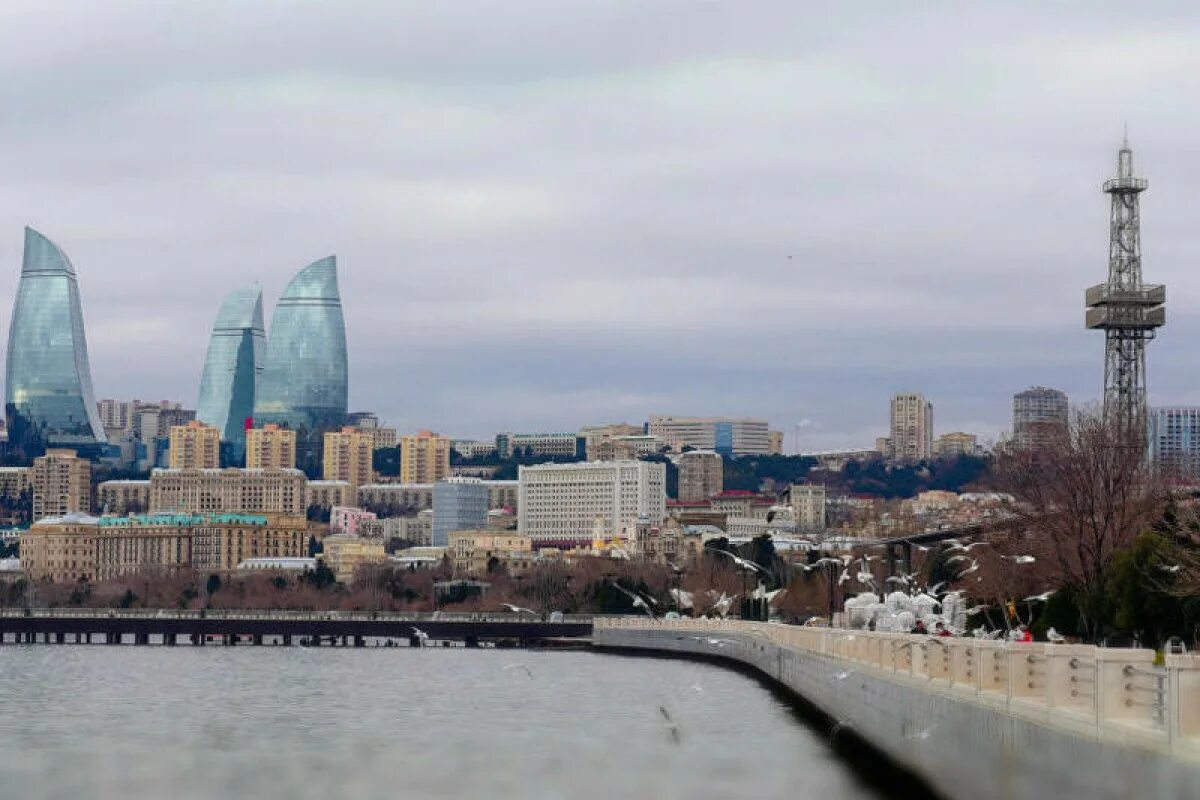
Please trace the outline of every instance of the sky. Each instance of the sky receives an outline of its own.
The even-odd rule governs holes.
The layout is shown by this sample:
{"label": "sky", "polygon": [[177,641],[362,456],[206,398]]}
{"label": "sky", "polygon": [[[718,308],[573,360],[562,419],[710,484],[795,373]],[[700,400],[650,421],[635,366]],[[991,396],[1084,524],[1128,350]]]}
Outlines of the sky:
{"label": "sky", "polygon": [[1103,335],[1083,328],[1083,289],[1107,278],[1108,199],[1099,187],[1113,172],[1124,124],[1149,191],[1142,196],[1144,279],[1168,285],[1167,324],[1148,351],[1151,405],[1200,404],[1194,343],[1200,326],[1200,134],[1200,10],[1187,3],[808,3],[797,0],[456,0],[452,2],[7,2],[0,4],[0,318],[6,329],[20,269],[23,225],[35,226],[69,253],[79,276],[96,397],[176,399],[194,407],[210,327],[225,293],[259,281],[267,314],[293,274],[312,261],[335,252],[347,324],[351,410],[373,410],[401,431],[430,428],[464,439],[510,430],[563,430],[660,414],[763,416],[804,451],[870,446],[887,429],[890,394],[918,390],[933,401],[937,433],[963,429],[993,440],[1011,424],[1011,394],[1033,384],[1059,387],[1081,404],[1097,400],[1103,379]]}

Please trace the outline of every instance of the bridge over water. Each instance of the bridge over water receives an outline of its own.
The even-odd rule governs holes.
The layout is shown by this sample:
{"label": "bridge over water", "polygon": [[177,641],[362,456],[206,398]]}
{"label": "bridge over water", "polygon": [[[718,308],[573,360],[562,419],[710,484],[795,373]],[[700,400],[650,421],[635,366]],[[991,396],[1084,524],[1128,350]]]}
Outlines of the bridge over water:
{"label": "bridge over water", "polygon": [[591,616],[556,615],[549,621],[529,613],[410,613],[210,610],[0,609],[0,644],[17,642],[139,644],[239,645],[289,644],[364,646],[370,641],[408,642],[415,645],[455,641],[472,647],[485,643],[515,646],[547,644],[591,637],[593,626]]}
{"label": "bridge over water", "polygon": [[1131,798],[1180,800],[1200,798],[1200,655],[1167,655],[1159,666],[1154,651],[924,636],[721,620],[663,620],[597,617],[592,643],[599,649],[681,654],[733,661],[760,672],[824,715],[836,731],[847,731],[950,798]]}

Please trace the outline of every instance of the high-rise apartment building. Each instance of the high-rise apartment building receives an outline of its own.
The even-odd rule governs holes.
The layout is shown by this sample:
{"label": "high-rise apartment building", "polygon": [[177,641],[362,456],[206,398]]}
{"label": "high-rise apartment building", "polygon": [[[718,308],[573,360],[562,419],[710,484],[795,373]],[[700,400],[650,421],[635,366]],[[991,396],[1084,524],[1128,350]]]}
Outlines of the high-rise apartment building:
{"label": "high-rise apartment building", "polygon": [[768,424],[765,420],[723,417],[679,417],[657,415],[649,417],[648,433],[659,438],[666,445],[678,453],[686,448],[714,451],[722,455],[738,456],[743,455],[765,455],[771,452],[771,438]]}
{"label": "high-rise apartment building", "polygon": [[1169,480],[1192,483],[1200,481],[1200,407],[1174,407],[1152,408],[1148,415],[1148,437],[1150,458],[1164,473]]}
{"label": "high-rise apartment building", "polygon": [[538,541],[578,542],[590,540],[598,533],[607,537],[632,536],[633,526],[643,517],[652,522],[661,522],[665,515],[665,464],[641,461],[618,461],[614,462],[581,462],[565,464],[544,464],[520,468],[519,532]]}
{"label": "high-rise apartment building", "polygon": [[347,412],[347,353],[344,320],[337,279],[336,257],[330,256],[311,264],[296,275],[285,290],[274,310],[261,377],[255,399],[255,422],[281,424],[304,433],[303,438],[310,442],[312,433],[342,428]]}
{"label": "high-rise apartment building", "polygon": [[909,463],[930,459],[933,454],[933,406],[923,395],[914,393],[899,393],[894,395],[891,401],[890,424],[890,446],[891,456],[896,462]]}
{"label": "high-rise apartment building", "polygon": [[30,482],[32,490],[33,517],[34,521],[51,516],[61,516],[70,512],[87,513],[91,512],[91,463],[72,450],[60,449],[50,449],[42,456],[34,459],[30,474]]}
{"label": "high-rise apartment building", "polygon": [[455,477],[437,482],[433,489],[433,517],[432,546],[449,546],[449,535],[457,531],[483,529],[487,527],[490,495],[488,486],[479,478]]}
{"label": "high-rise apartment building", "polygon": [[30,429],[38,431],[40,439],[52,445],[93,445],[107,441],[93,392],[80,296],[74,267],[64,251],[40,233],[26,227],[22,268],[10,323],[6,364],[5,401],[8,411],[14,418],[8,420],[9,436],[22,429],[15,419],[20,418]]}
{"label": "high-rise apartment building", "polygon": [[683,502],[705,501],[723,491],[723,457],[714,451],[695,450],[681,454],[677,463],[678,471],[678,499]]}
{"label": "high-rise apartment building", "polygon": [[267,424],[260,428],[254,428],[246,431],[246,468],[269,470],[294,469],[296,465],[296,431],[273,424]]}
{"label": "high-rise apartment building", "polygon": [[400,456],[400,483],[434,483],[450,476],[450,458],[451,440],[430,431],[424,430],[412,435],[400,436],[399,446]]}
{"label": "high-rise apartment building", "polygon": [[234,290],[222,303],[213,327],[200,383],[197,419],[217,428],[223,441],[239,444],[243,443],[246,420],[253,416],[257,383],[262,372],[265,343],[261,290],[257,286]]}
{"label": "high-rise apartment building", "polygon": [[150,512],[175,511],[193,513],[227,512],[301,514],[306,512],[306,477],[298,470],[256,470],[227,468],[223,469],[182,470],[156,469],[150,473]]}
{"label": "high-rise apartment building", "polygon": [[1013,395],[1013,442],[1015,446],[1025,448],[1039,446],[1066,428],[1068,423],[1069,407],[1067,395],[1059,389],[1036,386]]}
{"label": "high-rise apartment building", "polygon": [[356,492],[358,486],[371,483],[373,474],[373,443],[371,435],[350,427],[343,427],[341,431],[325,433],[323,452],[323,479],[329,481],[346,481]]}
{"label": "high-rise apartment building", "polygon": [[216,427],[193,420],[184,425],[174,426],[169,431],[169,468],[174,469],[215,469],[220,467],[220,431]]}

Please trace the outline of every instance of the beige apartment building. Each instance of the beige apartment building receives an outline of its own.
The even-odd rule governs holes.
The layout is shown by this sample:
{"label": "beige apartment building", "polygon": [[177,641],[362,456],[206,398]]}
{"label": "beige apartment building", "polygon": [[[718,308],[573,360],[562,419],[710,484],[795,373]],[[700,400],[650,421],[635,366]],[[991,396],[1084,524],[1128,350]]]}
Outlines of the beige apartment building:
{"label": "beige apartment building", "polygon": [[343,481],[349,484],[356,490],[358,486],[371,483],[373,475],[373,440],[369,434],[350,427],[344,427],[341,431],[325,433],[323,451],[323,478],[327,481]]}
{"label": "beige apartment building", "polygon": [[143,513],[149,511],[150,507],[151,484],[150,480],[110,480],[97,485],[97,507],[102,514],[122,516],[133,513]]}
{"label": "beige apartment building", "polygon": [[96,537],[98,532],[97,517],[75,512],[56,517],[47,517],[37,521],[20,535],[20,557],[22,569],[32,582],[49,581],[59,582],[95,579],[96,561]]}
{"label": "beige apartment building", "polygon": [[509,533],[499,533],[489,530],[464,530],[451,533],[449,537],[448,552],[453,561],[455,575],[463,577],[471,576],[480,577],[486,575],[490,564],[501,567],[511,575],[523,574],[532,568],[534,557],[531,537]]}
{"label": "beige apartment building", "polygon": [[277,470],[294,469],[296,462],[296,431],[274,424],[267,424],[260,428],[246,430],[246,469]]}
{"label": "beige apartment building", "polygon": [[348,481],[333,481],[323,480],[321,481],[308,481],[305,490],[305,508],[315,508],[331,509],[337,506],[355,506],[355,489]]}
{"label": "beige apartment building", "polygon": [[215,469],[220,467],[220,432],[216,427],[204,424],[196,420],[191,420],[185,425],[172,426],[169,435],[169,450],[168,461],[170,469]]}
{"label": "beige apartment building", "polygon": [[320,557],[335,576],[337,581],[344,584],[350,583],[359,569],[366,566],[386,563],[387,556],[383,539],[365,538],[343,534],[335,534],[322,538],[323,551]]}
{"label": "beige apartment building", "polygon": [[400,483],[406,484],[423,483],[435,483],[450,476],[450,460],[451,440],[427,430],[401,437],[399,442],[400,460]]}
{"label": "beige apartment building", "polygon": [[702,501],[707,500],[723,491],[723,457],[712,451],[697,450],[683,453],[677,462],[678,472],[678,499],[683,502]]}
{"label": "beige apartment building", "polygon": [[933,406],[923,395],[914,393],[900,393],[892,396],[890,412],[890,428],[889,445],[891,458],[900,463],[910,463],[930,459],[933,454]]}
{"label": "beige apartment building", "polygon": [[33,512],[32,516],[34,521],[50,516],[59,516],[72,512],[90,513],[92,508],[91,463],[86,459],[79,457],[74,450],[50,449],[44,455],[35,459],[29,475],[33,494],[32,502]]}
{"label": "beige apartment building", "polygon": [[305,491],[307,480],[300,470],[265,470],[228,468],[224,469],[184,470],[157,469],[152,471],[150,481],[150,512],[173,511],[192,513],[275,513],[301,515],[305,513]]}
{"label": "beige apartment building", "polygon": [[77,513],[39,521],[21,536],[22,566],[32,581],[106,580],[132,576],[155,576],[187,571],[230,573],[244,559],[273,557],[301,557],[307,554],[307,520],[302,516],[267,514],[204,514],[168,513],[99,518]]}

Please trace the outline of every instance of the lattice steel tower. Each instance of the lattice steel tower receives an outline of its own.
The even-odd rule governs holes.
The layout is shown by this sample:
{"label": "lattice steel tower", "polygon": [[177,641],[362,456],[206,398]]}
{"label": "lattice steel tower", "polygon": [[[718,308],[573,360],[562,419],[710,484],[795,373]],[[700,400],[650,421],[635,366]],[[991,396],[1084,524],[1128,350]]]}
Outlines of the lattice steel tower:
{"label": "lattice steel tower", "polygon": [[1127,433],[1142,439],[1146,436],[1146,386],[1145,353],[1146,342],[1154,338],[1156,329],[1165,324],[1165,286],[1143,283],[1141,266],[1139,194],[1148,188],[1148,180],[1133,176],[1132,153],[1126,137],[1119,152],[1117,175],[1103,184],[1103,191],[1111,196],[1109,271],[1108,282],[1086,289],[1086,328],[1104,330],[1106,338],[1104,406],[1105,416]]}

